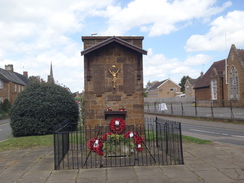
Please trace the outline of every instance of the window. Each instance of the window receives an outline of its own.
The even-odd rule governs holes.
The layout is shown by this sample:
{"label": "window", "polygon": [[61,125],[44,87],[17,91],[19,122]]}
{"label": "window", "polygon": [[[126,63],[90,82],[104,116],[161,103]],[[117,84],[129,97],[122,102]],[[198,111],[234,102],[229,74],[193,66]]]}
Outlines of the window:
{"label": "window", "polygon": [[239,98],[239,82],[238,73],[235,67],[233,65],[231,68],[229,78],[230,76],[229,80],[229,84],[230,98],[232,100],[238,100]]}
{"label": "window", "polygon": [[189,89],[189,86],[186,86],[186,91],[190,90]]}
{"label": "window", "polygon": [[212,100],[217,100],[217,80],[215,79],[211,81],[211,90]]}
{"label": "window", "polygon": [[0,82],[0,89],[3,88],[3,83],[1,79]]}
{"label": "window", "polygon": [[174,89],[172,88],[170,88],[170,92],[174,91]]}
{"label": "window", "polygon": [[15,83],[15,92],[17,92],[17,85]]}

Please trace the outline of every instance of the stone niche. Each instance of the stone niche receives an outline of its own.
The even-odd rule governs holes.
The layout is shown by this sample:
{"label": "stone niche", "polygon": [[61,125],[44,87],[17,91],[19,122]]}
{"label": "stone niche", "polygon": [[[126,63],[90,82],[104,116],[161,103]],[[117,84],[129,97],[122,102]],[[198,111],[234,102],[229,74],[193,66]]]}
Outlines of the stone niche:
{"label": "stone niche", "polygon": [[[84,57],[84,87],[85,91],[84,95],[85,119],[85,124],[93,127],[96,125],[107,125],[113,117],[119,117],[125,119],[127,125],[135,125],[144,124],[144,106],[143,83],[143,55],[148,53],[142,49],[142,45],[143,37],[123,37],[87,36],[83,36],[82,40],[84,44],[84,49],[81,53]],[[124,111],[119,111],[120,107],[126,110]],[[112,111],[107,111],[108,107],[112,109]]]}

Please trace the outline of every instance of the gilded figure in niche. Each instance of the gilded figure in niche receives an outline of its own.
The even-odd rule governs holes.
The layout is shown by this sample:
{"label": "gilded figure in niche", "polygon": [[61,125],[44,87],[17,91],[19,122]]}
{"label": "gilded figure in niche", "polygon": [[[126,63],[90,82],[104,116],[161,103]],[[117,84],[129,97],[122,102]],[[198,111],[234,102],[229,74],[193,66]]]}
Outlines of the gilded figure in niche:
{"label": "gilded figure in niche", "polygon": [[[112,76],[113,87],[115,90],[116,87],[117,75],[119,71],[119,69],[116,71],[111,71],[109,68],[109,72],[110,72]],[[116,68],[116,66],[114,65],[111,67]],[[115,69],[114,68],[114,70],[115,70]]]}

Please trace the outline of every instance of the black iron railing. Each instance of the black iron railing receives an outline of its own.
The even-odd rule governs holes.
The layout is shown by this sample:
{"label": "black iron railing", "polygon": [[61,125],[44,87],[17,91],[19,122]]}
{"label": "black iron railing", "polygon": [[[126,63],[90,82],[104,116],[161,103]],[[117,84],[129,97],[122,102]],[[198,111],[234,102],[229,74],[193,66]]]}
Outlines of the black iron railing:
{"label": "black iron railing", "polygon": [[125,132],[118,134],[111,133],[109,126],[97,126],[93,129],[88,126],[78,126],[77,130],[71,130],[70,125],[73,125],[67,121],[54,128],[54,166],[55,170],[62,169],[97,168],[106,167],[137,166],[160,165],[180,164],[184,164],[183,155],[181,129],[181,123],[169,121],[158,118],[145,118],[145,125],[140,125],[136,126],[126,125]]}

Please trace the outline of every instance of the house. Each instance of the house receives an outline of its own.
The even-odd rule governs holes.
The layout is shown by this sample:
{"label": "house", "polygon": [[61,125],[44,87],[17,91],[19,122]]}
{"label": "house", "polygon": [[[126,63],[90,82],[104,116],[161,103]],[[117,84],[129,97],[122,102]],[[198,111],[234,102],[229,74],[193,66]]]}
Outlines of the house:
{"label": "house", "polygon": [[148,97],[161,97],[159,98],[168,97],[176,97],[178,95],[182,94],[181,89],[181,87],[177,84],[171,80],[169,79],[165,79],[167,80],[164,80],[155,84],[148,89],[147,91]]}
{"label": "house", "polygon": [[213,104],[217,106],[227,106],[231,104],[237,106],[244,106],[244,80],[240,78],[244,78],[244,49],[236,49],[235,45],[233,44],[230,49],[229,54],[227,58],[213,63],[212,65],[204,75],[203,77],[198,80],[194,88],[195,89],[196,101],[204,101],[204,102],[208,101]]}
{"label": "house", "polygon": [[24,74],[22,75],[16,72],[14,72],[13,65],[11,64],[7,65],[5,65],[5,69],[0,68],[0,102],[3,102],[6,98],[12,104],[19,93],[24,90],[26,86],[28,83],[28,73],[26,72],[22,73]]}
{"label": "house", "polygon": [[192,79],[192,78],[187,79],[184,86],[185,86],[185,96],[187,97],[191,97],[195,98],[195,90],[194,88],[198,80],[203,76],[203,72],[201,72],[201,76],[196,79]]}
{"label": "house", "polygon": [[193,79],[189,78],[189,80],[188,78],[185,84],[185,96],[194,97],[195,97],[195,92],[194,88],[197,81],[197,79]]}

